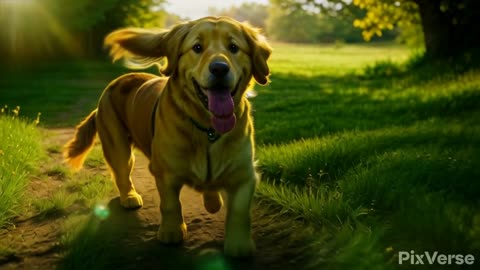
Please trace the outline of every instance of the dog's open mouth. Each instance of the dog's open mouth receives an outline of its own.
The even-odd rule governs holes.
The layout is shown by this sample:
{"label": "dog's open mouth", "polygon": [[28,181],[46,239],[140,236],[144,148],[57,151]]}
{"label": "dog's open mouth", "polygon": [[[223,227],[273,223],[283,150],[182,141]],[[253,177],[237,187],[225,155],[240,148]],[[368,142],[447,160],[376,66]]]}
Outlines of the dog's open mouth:
{"label": "dog's open mouth", "polygon": [[214,129],[219,133],[226,133],[233,129],[236,123],[236,117],[234,113],[234,104],[233,97],[236,93],[238,88],[238,84],[235,88],[234,91],[230,91],[230,89],[216,89],[214,90],[202,88],[198,82],[194,79],[192,79],[194,85],[197,93],[197,95],[203,104],[212,114],[211,122]]}

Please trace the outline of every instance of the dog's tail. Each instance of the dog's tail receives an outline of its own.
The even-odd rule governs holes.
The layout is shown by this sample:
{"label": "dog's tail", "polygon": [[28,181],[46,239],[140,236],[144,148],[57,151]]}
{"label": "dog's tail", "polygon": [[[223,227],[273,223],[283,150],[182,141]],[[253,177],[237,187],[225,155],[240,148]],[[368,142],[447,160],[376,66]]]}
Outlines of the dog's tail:
{"label": "dog's tail", "polygon": [[96,124],[96,119],[97,109],[95,109],[90,115],[83,120],[76,128],[75,134],[74,138],[67,143],[64,147],[64,158],[65,162],[69,164],[73,169],[78,170],[81,168],[87,156],[94,144],[95,139],[97,131]]}

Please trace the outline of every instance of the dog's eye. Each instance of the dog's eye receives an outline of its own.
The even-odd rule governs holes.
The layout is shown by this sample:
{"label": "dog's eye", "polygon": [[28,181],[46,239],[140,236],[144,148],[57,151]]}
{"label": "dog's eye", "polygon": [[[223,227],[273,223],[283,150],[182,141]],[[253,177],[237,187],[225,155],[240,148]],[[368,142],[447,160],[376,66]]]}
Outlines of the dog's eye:
{"label": "dog's eye", "polygon": [[228,48],[229,48],[230,52],[235,54],[236,53],[239,51],[239,47],[236,45],[232,43],[231,43]]}
{"label": "dog's eye", "polygon": [[192,48],[193,51],[198,54],[202,52],[202,48],[203,49],[201,45],[197,43],[198,44],[195,44]]}

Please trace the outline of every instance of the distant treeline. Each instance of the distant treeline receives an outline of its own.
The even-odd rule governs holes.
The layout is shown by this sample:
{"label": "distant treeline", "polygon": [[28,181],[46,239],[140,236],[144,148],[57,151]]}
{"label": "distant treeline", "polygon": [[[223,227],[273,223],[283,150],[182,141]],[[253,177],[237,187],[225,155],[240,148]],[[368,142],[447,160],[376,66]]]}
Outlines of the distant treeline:
{"label": "distant treeline", "polygon": [[[246,3],[226,9],[220,9],[210,8],[210,13],[214,15],[224,15],[229,16],[241,21],[248,21],[252,24],[263,29],[270,39],[278,41],[304,43],[325,43],[340,42],[351,43],[364,42],[362,35],[362,30],[353,26],[354,19],[363,15],[364,11],[350,7],[349,12],[328,13],[322,13],[317,10],[308,10],[300,8],[292,8],[281,5],[282,1],[271,1],[270,5],[266,5],[255,3]],[[374,40],[393,40],[398,36],[398,31],[391,31],[386,33],[381,37],[374,38]]]}

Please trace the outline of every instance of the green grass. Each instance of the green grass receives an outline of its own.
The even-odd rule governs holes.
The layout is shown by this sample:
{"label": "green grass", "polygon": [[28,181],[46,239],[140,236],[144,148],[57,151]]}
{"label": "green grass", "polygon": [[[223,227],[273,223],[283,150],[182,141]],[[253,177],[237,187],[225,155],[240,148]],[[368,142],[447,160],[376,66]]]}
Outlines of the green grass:
{"label": "green grass", "polygon": [[70,187],[80,186],[79,195],[80,195],[80,199],[86,207],[93,208],[97,204],[101,202],[106,198],[113,193],[114,190],[113,183],[110,178],[110,175],[94,174],[95,175],[83,176],[78,177],[80,180],[76,183],[72,183]]}
{"label": "green grass", "polygon": [[40,134],[33,123],[24,121],[7,112],[0,113],[0,228],[6,225],[9,220],[20,212],[25,188],[28,182],[28,177],[37,170],[40,161],[44,156],[43,150],[40,144]]}
{"label": "green grass", "polygon": [[[65,180],[65,184],[60,187],[58,191],[46,198],[33,199],[32,205],[40,216],[45,218],[53,215],[64,214],[68,212],[74,204],[77,204],[76,210],[80,206],[85,208],[92,209],[98,204],[105,200],[114,191],[113,184],[108,175],[104,175],[100,173],[82,171],[77,174],[71,175],[68,180]],[[62,171],[69,171],[64,167],[60,167]]]}
{"label": "green grass", "polygon": [[272,74],[277,75],[289,75],[309,77],[314,77],[319,75],[328,76],[339,76],[357,72],[366,66],[378,61],[384,61],[389,60],[393,62],[399,62],[406,61],[409,55],[408,51],[403,47],[391,44],[377,44],[373,46],[369,44],[363,45],[349,45],[338,48],[334,45],[303,45],[283,43],[272,44],[273,52],[270,62]]}
{"label": "green grass", "polygon": [[112,194],[113,190],[113,185],[108,177],[106,177],[100,174],[82,173],[75,176],[64,186],[47,198],[33,200],[32,205],[36,209],[37,213],[43,217],[59,214],[64,214],[76,203],[88,208],[91,209],[97,204],[103,201],[108,196]]}
{"label": "green grass", "polygon": [[47,217],[56,214],[65,214],[68,208],[72,206],[75,202],[77,198],[76,194],[69,194],[63,190],[59,190],[48,198],[34,200],[32,203],[33,206],[39,214],[43,217]]}
{"label": "green grass", "polygon": [[85,117],[87,111],[91,111],[95,107],[102,92],[109,82],[127,71],[117,65],[113,65],[107,61],[80,61],[62,62],[51,62],[47,64],[41,64],[31,67],[18,67],[14,69],[8,69],[0,70],[2,74],[0,80],[1,102],[12,107],[20,101],[23,116],[34,119],[39,112],[43,115],[41,124],[49,127],[56,126],[73,126]]}
{"label": "green grass", "polygon": [[476,108],[480,94],[478,90],[480,86],[480,81],[476,79],[480,74],[478,70],[471,71],[461,74],[445,74],[435,77],[434,71],[424,70],[424,79],[418,78],[414,75],[397,78],[364,79],[360,76],[351,75],[345,76],[319,75],[310,77],[301,75],[272,74],[270,86],[262,88],[257,87],[258,95],[253,101],[255,112],[255,119],[257,144],[265,144],[278,143],[341,132],[347,130],[369,130],[389,126],[409,125],[417,121],[424,120],[434,117],[448,117],[470,112]]}
{"label": "green grass", "polygon": [[84,166],[86,167],[95,168],[99,168],[103,166],[105,166],[105,162],[102,149],[100,144],[97,144],[91,151],[85,161]]}
{"label": "green grass", "polygon": [[[72,170],[62,164],[55,164],[46,170],[45,175],[48,176],[57,178],[60,180],[64,180],[72,177]],[[47,151],[49,151],[48,148]]]}
{"label": "green grass", "polygon": [[[480,69],[459,72],[454,69],[422,66],[407,73],[401,63],[394,60],[403,58],[399,55],[373,65],[346,65],[346,71],[335,70],[334,65],[344,63],[341,54],[338,61],[331,60],[322,67],[308,71],[307,66],[323,65],[318,62],[323,56],[316,56],[310,51],[328,49],[307,47],[288,52],[280,58],[272,58],[272,70],[283,70],[272,74],[270,86],[257,88],[258,95],[254,100],[258,162],[264,178],[257,192],[258,201],[265,206],[277,205],[276,211],[295,217],[314,227],[317,233],[312,234],[308,250],[312,268],[341,269],[404,269],[397,264],[397,251],[437,251],[448,254],[455,253],[480,255],[480,181],[480,106]],[[358,56],[351,58],[362,63],[363,51],[357,50]],[[438,264],[434,266],[423,268],[438,269]],[[304,52],[306,57],[296,57]],[[391,67],[394,72],[384,72]]]}

